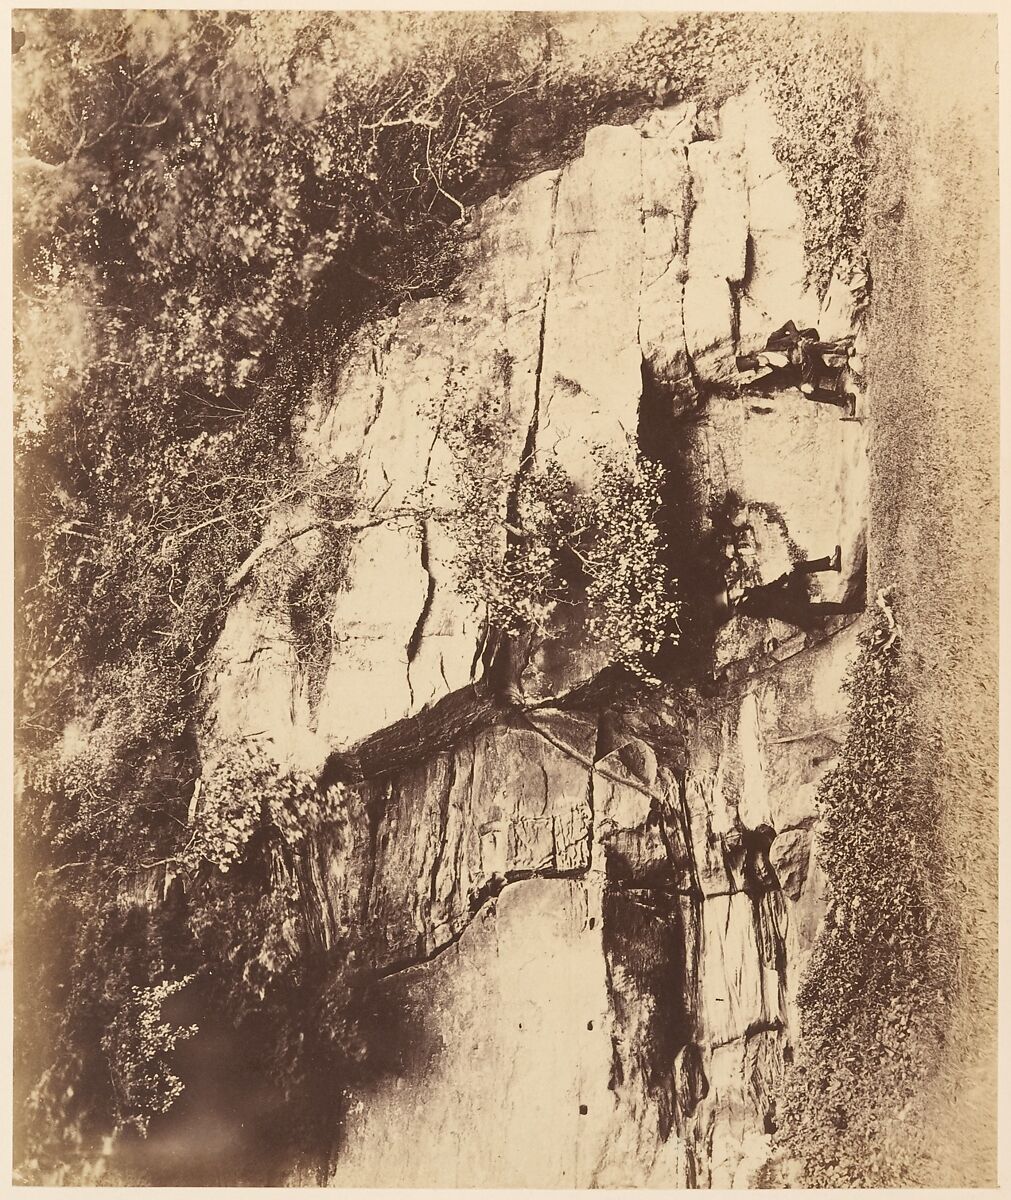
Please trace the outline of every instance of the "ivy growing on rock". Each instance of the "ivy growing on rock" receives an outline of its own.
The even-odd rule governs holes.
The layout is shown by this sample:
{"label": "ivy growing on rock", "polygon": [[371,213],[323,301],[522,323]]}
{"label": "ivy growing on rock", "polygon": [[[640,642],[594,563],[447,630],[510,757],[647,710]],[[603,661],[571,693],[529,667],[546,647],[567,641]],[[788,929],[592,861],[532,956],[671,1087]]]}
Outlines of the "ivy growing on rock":
{"label": "ivy growing on rock", "polygon": [[818,795],[820,819],[815,851],[830,883],[829,911],[801,983],[802,1035],[799,1058],[789,1072],[778,1116],[780,1144],[803,1165],[807,1187],[908,1186],[915,1145],[903,1123],[904,1111],[933,1064],[954,982],[945,914],[938,906],[935,889],[942,862],[936,827],[939,805],[930,770],[930,749],[919,732],[904,679],[902,636],[886,597],[879,595],[878,606],[844,686],[849,698],[850,729],[837,765],[824,776]]}
{"label": "ivy growing on rock", "polygon": [[579,486],[556,457],[512,450],[518,437],[498,398],[484,391],[471,397],[460,379],[449,382],[439,429],[455,462],[450,504],[439,513],[458,545],[455,567],[460,592],[484,611],[491,626],[510,636],[553,634],[560,609],[576,613],[586,635],[604,648],[612,661],[645,680],[656,682],[649,665],[665,646],[678,642],[676,583],[667,569],[665,537],[659,526],[665,471],[630,444],[621,450],[600,446],[592,447],[592,480]]}

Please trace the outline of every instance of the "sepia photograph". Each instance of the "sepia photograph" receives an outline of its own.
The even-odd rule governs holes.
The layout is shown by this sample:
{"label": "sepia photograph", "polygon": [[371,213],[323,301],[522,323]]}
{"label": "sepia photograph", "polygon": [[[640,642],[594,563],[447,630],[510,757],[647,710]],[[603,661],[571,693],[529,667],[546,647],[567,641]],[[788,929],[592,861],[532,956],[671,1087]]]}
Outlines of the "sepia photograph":
{"label": "sepia photograph", "polygon": [[13,1184],[25,1187],[567,1189],[996,1188],[997,1182],[999,363],[1000,359],[997,13],[121,8],[30,7],[11,11],[13,371]]}

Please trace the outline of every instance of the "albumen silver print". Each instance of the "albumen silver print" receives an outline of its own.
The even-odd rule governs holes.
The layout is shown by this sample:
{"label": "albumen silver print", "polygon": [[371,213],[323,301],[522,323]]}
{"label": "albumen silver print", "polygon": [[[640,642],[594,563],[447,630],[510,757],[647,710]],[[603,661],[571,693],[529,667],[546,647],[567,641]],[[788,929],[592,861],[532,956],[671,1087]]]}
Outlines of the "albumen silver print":
{"label": "albumen silver print", "polygon": [[998,372],[997,16],[993,14],[33,9],[12,12],[15,440],[15,1183],[122,1187],[733,1188],[976,1187],[996,1185]]}

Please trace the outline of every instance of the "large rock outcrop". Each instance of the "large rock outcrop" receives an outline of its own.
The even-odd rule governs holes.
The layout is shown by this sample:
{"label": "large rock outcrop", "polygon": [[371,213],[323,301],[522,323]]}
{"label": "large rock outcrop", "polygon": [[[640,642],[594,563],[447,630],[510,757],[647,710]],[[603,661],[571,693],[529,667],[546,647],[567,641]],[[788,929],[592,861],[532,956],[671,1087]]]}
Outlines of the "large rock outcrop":
{"label": "large rock outcrop", "polygon": [[[756,97],[726,105],[718,118],[725,136],[703,138],[694,107],[659,110],[635,126],[598,128],[587,135],[584,155],[559,172],[545,172],[481,207],[471,219],[457,296],[404,304],[397,316],[363,329],[335,369],[318,379],[301,421],[300,448],[307,479],[353,462],[360,482],[359,504],[391,519],[358,533],[332,616],[334,637],[319,699],[311,697],[296,654],[289,613],[249,592],[234,604],[211,669],[210,709],[217,734],[226,739],[268,730],[279,756],[306,766],[482,677],[483,615],[459,593],[452,533],[439,518],[395,519],[406,507],[435,513],[453,503],[454,459],[444,425],[461,391],[500,416],[503,501],[525,454],[556,460],[581,484],[592,485],[595,446],[627,456],[638,431],[645,375],[676,412],[732,376],[734,352],[753,349],[788,313],[801,323],[818,320],[817,303],[804,285],[802,213],[772,152],[768,112]],[[859,425],[842,439],[836,413],[790,393],[759,421],[739,397],[707,410],[710,478],[776,503],[802,466],[807,487],[791,493],[790,527],[813,554],[820,523],[829,549],[858,504],[842,474],[862,452]],[[566,692],[605,666],[597,646],[559,631],[563,652],[548,642],[534,648],[524,684],[538,700]],[[287,509],[275,513],[266,541],[311,524],[311,513]],[[320,548],[308,532],[291,543],[308,563]],[[835,488],[832,511],[823,513],[820,488]]]}
{"label": "large rock outcrop", "polygon": [[[366,930],[399,1055],[395,1070],[351,1096],[332,1182],[360,1186],[745,1186],[764,1161],[775,1122],[775,1091],[798,1034],[796,987],[827,902],[817,858],[816,789],[846,734],[840,681],[855,644],[852,618],[838,618],[813,635],[781,622],[734,618],[717,633],[711,691],[615,712],[577,691],[608,664],[601,648],[560,627],[532,646],[521,682],[527,705],[495,706],[481,686],[489,665],[484,615],[458,586],[453,529],[439,514],[452,500],[455,466],[446,424],[461,388],[499,415],[503,507],[526,456],[558,460],[580,487],[592,487],[598,446],[632,456],[638,438],[677,439],[698,538],[717,550],[731,537],[735,576],[747,583],[772,581],[795,560],[841,552],[843,570],[816,577],[824,599],[857,598],[865,553],[864,428],[789,389],[750,399],[734,389],[734,355],[754,349],[787,317],[839,334],[853,315],[838,284],[824,310],[804,284],[803,214],[772,149],[775,132],[762,100],[750,93],[712,115],[687,106],[657,110],[634,126],[593,129],[578,160],[525,182],[471,215],[462,279],[453,298],[403,304],[398,315],[366,327],[308,396],[298,434],[304,472],[319,475],[353,463],[368,511],[392,516],[355,535],[332,615],[333,644],[315,690],[297,653],[290,614],[253,584],[237,595],[208,674],[205,758],[230,739],[260,738],[278,760],[315,770],[354,758],[345,823],[314,838],[299,861],[320,946],[330,945],[350,928]],[[306,511],[277,512],[265,540],[298,533]],[[290,537],[291,551],[309,564],[320,546],[313,531]],[[446,705],[470,712],[446,733]],[[397,755],[376,751],[395,728]],[[646,427],[662,409],[663,430]]]}
{"label": "large rock outcrop", "polygon": [[830,688],[854,650],[854,625],[768,672],[695,703],[679,769],[665,765],[633,734],[602,756],[593,715],[540,711],[462,739],[457,748],[355,791],[339,846],[320,836],[305,858],[324,946],[352,925],[370,930],[393,1043],[404,1048],[392,1074],[355,1094],[333,1182],[349,1186],[742,1186],[764,1162],[775,1121],[775,1091],[798,1029],[796,987],[826,905],[825,885],[811,847],[816,835],[815,789],[845,734],[845,713],[838,688]]}

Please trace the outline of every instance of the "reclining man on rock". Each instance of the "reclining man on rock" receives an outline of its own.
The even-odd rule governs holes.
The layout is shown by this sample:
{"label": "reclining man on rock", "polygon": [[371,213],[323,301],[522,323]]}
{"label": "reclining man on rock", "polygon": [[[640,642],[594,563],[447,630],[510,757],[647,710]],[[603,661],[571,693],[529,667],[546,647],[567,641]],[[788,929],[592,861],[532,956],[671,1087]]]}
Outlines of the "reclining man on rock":
{"label": "reclining man on rock", "polygon": [[746,389],[761,383],[763,389],[797,387],[811,400],[834,405],[844,409],[849,417],[855,417],[856,395],[846,390],[848,369],[858,370],[860,366],[854,350],[854,338],[849,336],[833,341],[821,341],[815,328],[798,329],[793,321],[789,320],[767,338],[765,350],[751,355],[736,357],[738,372],[743,376],[742,387]]}
{"label": "reclining man on rock", "polygon": [[841,570],[841,548],[836,546],[833,555],[795,563],[790,570],[768,584],[760,584],[747,587],[739,599],[731,601],[726,591],[718,599],[718,606],[725,621],[736,615],[779,620],[807,631],[815,627],[820,619],[831,616],[861,612],[864,606],[863,570],[860,571],[852,595],[843,601],[816,601],[811,598],[808,589],[808,577],[816,573]]}

